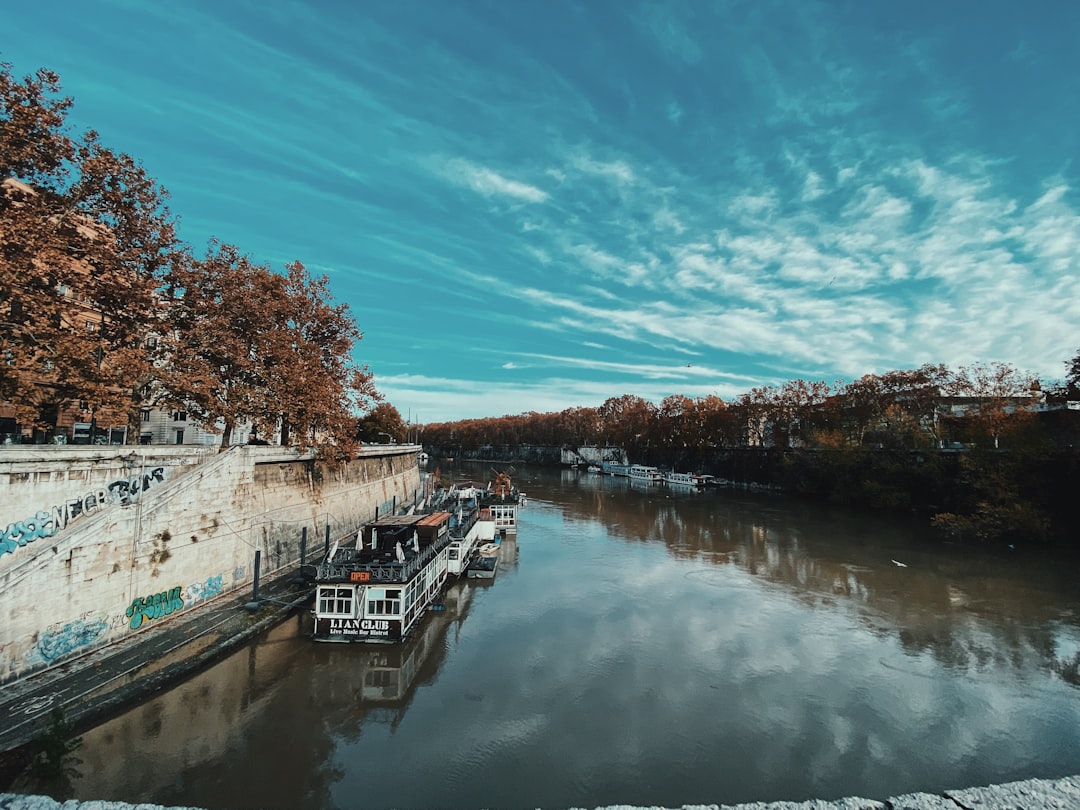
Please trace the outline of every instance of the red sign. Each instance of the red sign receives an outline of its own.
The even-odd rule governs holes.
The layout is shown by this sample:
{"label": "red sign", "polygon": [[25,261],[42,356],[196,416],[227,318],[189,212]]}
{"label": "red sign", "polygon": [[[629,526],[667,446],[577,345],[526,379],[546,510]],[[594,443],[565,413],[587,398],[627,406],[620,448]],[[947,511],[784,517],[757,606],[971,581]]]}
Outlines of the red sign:
{"label": "red sign", "polygon": [[364,571],[355,572],[350,572],[350,582],[369,582],[371,577],[370,572]]}

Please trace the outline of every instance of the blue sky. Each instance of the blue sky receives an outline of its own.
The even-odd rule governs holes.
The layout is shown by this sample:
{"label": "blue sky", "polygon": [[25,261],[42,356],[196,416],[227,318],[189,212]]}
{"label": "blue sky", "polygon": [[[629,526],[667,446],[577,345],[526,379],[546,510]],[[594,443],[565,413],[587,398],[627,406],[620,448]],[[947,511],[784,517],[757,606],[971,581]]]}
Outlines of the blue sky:
{"label": "blue sky", "polygon": [[45,66],[60,72],[77,129],[96,128],[108,146],[135,155],[169,192],[182,238],[199,250],[214,236],[279,269],[294,258],[329,276],[336,299],[349,303],[364,334],[356,354],[400,413],[420,423],[594,405],[627,392],[658,402],[668,394],[734,396],[756,386],[798,378],[833,381],[924,364],[1003,361],[1055,380],[1080,346],[1080,166],[1080,3],[979,0],[920,2],[496,0],[122,2],[4,2],[0,57],[22,75]]}

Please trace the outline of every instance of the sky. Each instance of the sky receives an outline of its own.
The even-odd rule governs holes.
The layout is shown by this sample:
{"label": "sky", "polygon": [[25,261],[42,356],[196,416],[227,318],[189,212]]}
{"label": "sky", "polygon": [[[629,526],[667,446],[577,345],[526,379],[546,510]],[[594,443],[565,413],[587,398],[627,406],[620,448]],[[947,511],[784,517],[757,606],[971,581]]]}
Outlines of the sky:
{"label": "sky", "polygon": [[800,379],[834,382],[927,364],[1007,363],[1051,382],[1080,348],[1080,47],[1080,2],[789,0],[498,0],[292,1],[0,0],[0,57],[20,76],[47,66],[76,101],[69,120],[79,132],[94,127],[108,147],[133,155],[168,192],[182,239],[201,253],[214,237],[277,269],[299,259],[313,274],[328,274],[335,301],[348,303],[364,336],[354,353],[404,419],[423,423],[594,406],[627,393],[659,403],[667,395],[735,397],[753,387]]}

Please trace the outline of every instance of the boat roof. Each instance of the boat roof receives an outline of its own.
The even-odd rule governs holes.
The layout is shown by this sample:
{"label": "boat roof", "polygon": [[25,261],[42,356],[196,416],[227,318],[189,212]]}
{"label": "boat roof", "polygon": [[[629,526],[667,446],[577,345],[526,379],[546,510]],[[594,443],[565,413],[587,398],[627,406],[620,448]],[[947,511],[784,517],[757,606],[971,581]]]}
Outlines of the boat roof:
{"label": "boat roof", "polygon": [[419,523],[423,515],[390,515],[378,519],[367,525],[382,528],[407,527]]}
{"label": "boat roof", "polygon": [[423,516],[418,520],[416,525],[421,526],[436,526],[449,520],[451,516],[451,513],[443,511],[439,511]]}

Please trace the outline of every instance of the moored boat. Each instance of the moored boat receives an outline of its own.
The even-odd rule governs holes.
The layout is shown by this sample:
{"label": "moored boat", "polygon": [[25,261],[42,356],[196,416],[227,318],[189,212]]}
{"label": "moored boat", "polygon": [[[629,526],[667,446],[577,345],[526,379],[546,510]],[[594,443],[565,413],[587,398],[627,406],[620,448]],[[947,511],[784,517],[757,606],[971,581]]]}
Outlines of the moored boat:
{"label": "moored boat", "polygon": [[488,543],[479,547],[475,555],[467,567],[466,572],[468,578],[478,578],[487,579],[494,578],[499,559],[500,546],[496,543]]}
{"label": "moored boat", "polygon": [[410,633],[439,595],[447,579],[451,513],[442,511],[424,515],[390,516],[366,525],[358,532],[355,546],[340,548],[336,542],[321,563],[314,566],[316,587],[313,638],[320,641],[349,642],[398,642]]}
{"label": "moored boat", "polygon": [[666,483],[672,485],[691,488],[700,489],[715,485],[715,479],[712,475],[693,473],[681,473],[668,471],[664,473],[663,478]]}
{"label": "moored boat", "polygon": [[651,483],[658,483],[664,480],[662,473],[655,467],[644,465],[636,464],[629,467],[628,475],[631,479]]}

